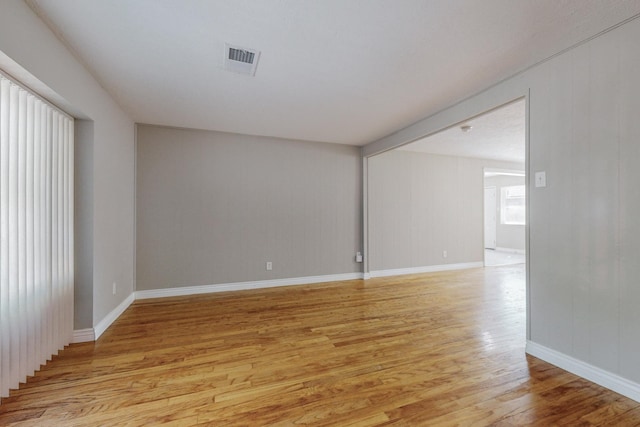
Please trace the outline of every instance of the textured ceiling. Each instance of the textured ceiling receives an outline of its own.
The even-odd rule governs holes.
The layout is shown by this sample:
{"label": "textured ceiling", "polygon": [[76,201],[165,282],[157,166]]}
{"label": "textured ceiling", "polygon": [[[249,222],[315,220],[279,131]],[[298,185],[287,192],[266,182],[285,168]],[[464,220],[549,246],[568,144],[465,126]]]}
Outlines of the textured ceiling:
{"label": "textured ceiling", "polygon": [[[404,146],[399,150],[421,152],[444,155],[500,160],[524,163],[525,159],[525,134],[526,130],[525,115],[525,100],[520,100],[472,119],[433,135]],[[464,124],[472,127],[470,131],[464,132],[460,129]]]}
{"label": "textured ceiling", "polygon": [[[640,12],[639,0],[298,0],[26,0],[69,47],[136,122],[308,140],[363,145],[410,124],[600,32]],[[231,73],[222,69],[224,42],[262,51],[255,77]]]}

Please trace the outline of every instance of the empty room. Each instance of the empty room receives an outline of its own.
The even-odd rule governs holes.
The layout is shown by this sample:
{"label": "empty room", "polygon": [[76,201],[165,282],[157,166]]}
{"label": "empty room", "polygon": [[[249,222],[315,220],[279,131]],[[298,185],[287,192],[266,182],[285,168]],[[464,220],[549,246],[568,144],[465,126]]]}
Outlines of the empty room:
{"label": "empty room", "polygon": [[0,425],[15,426],[272,426],[401,426],[640,425],[640,207],[640,144],[640,1],[636,0],[397,0],[4,0],[0,2]]}

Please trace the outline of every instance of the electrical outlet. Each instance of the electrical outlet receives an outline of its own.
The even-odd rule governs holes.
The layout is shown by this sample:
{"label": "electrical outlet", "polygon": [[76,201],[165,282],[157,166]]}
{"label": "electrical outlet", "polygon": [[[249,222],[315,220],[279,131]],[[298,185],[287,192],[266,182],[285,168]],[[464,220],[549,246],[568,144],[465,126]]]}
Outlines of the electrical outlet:
{"label": "electrical outlet", "polygon": [[114,282],[113,281],[112,290],[113,295],[116,295],[117,291],[117,284],[118,283]]}
{"label": "electrical outlet", "polygon": [[442,256],[444,257],[442,258],[447,258],[448,254],[446,250],[443,250]]}
{"label": "electrical outlet", "polygon": [[273,262],[268,261],[270,262],[266,262],[266,269],[267,271],[271,271],[273,266],[272,263]]}

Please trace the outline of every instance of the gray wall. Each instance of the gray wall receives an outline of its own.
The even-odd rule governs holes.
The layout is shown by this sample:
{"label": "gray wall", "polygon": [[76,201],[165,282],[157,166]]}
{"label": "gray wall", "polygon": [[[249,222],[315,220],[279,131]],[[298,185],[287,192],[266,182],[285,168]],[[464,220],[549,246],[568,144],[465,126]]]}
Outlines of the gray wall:
{"label": "gray wall", "polygon": [[[134,203],[134,123],[26,4],[20,0],[3,0],[0,16],[0,67],[52,100],[75,117],[93,121],[93,161],[91,165],[82,165],[76,181],[86,178],[91,181],[91,188],[82,188],[83,195],[76,205],[79,215],[78,221],[93,228],[90,232],[83,231],[79,238],[89,239],[78,244],[92,247],[92,255],[81,257],[79,262],[87,264],[77,266],[82,273],[78,303],[76,329],[94,326],[133,293]],[[112,282],[117,282],[119,290],[116,296],[112,294]],[[93,274],[89,285],[86,276],[91,269]],[[82,140],[76,138],[76,144],[85,144]],[[81,132],[80,138],[91,133]],[[85,287],[92,287],[90,293]],[[89,147],[81,146],[81,151]]]}
{"label": "gray wall", "polygon": [[[363,149],[364,155],[371,155],[426,135],[522,96],[528,94],[529,134],[529,283],[529,339],[535,343],[636,382],[640,382],[640,288],[640,223],[637,219],[640,208],[640,169],[637,164],[640,157],[640,50],[636,47],[640,36],[640,20],[636,19],[394,134],[373,143]],[[546,188],[535,188],[533,181],[535,171],[547,171]]]}
{"label": "gray wall", "polygon": [[[516,169],[522,168],[522,164],[437,155],[399,150],[393,150],[368,159],[369,247],[369,266],[371,271],[475,262],[482,262],[484,258],[483,247],[483,195],[485,167]],[[447,257],[442,256],[446,249]]]}
{"label": "gray wall", "polygon": [[93,122],[89,120],[75,120],[74,169],[75,186],[74,197],[75,208],[74,217],[74,255],[75,259],[74,314],[74,329],[92,328],[93,324],[93,213],[93,161],[94,151],[93,147],[94,129]]}
{"label": "gray wall", "polygon": [[496,230],[496,246],[500,248],[515,249],[521,251],[525,251],[525,225],[502,224],[500,215],[501,205],[501,188],[506,186],[525,185],[525,177],[521,176],[512,176],[498,175],[500,176],[488,177],[484,180],[485,187],[496,187],[497,203],[497,213],[496,217],[497,221]]}
{"label": "gray wall", "polygon": [[[354,262],[355,252],[361,250],[361,163],[358,147],[238,135],[224,133],[137,125],[137,290],[143,290],[359,272],[362,265]],[[273,271],[265,271],[265,261],[273,261]]]}
{"label": "gray wall", "polygon": [[635,20],[543,65],[530,74],[531,94],[530,117],[531,171],[547,170],[547,188],[531,188],[531,340],[640,383],[640,285],[640,227],[638,223],[640,169],[637,164],[640,157],[640,50],[636,47],[640,36],[640,20]]}

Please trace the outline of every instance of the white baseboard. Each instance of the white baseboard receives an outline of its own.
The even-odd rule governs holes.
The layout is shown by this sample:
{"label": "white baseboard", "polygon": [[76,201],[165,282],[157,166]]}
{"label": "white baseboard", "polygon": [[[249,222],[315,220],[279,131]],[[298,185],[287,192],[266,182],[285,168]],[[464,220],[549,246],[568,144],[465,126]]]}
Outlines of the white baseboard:
{"label": "white baseboard", "polygon": [[546,347],[531,341],[527,341],[526,348],[527,353],[581,377],[607,388],[636,401],[640,403],[640,384],[628,380],[615,374],[589,364],[585,362]]}
{"label": "white baseboard", "polygon": [[73,332],[72,343],[79,343],[95,341],[95,334],[93,328],[85,328],[87,329],[74,330]]}
{"label": "white baseboard", "polygon": [[327,282],[351,280],[363,279],[363,273],[347,273],[341,274],[303,277],[299,278],[291,278],[249,282],[242,282],[226,284],[180,287],[165,289],[159,289],[143,291],[137,291],[128,296],[123,302],[106,316],[93,328],[74,331],[73,342],[85,342],[97,340],[116,319],[137,299],[159,298],[166,297],[191,295],[209,293],[233,291],[257,289],[284,286],[288,286],[309,284]]}
{"label": "white baseboard", "polygon": [[217,284],[197,286],[176,287],[172,288],[137,291],[135,293],[135,300],[143,299],[169,297],[233,291],[247,290],[286,286],[303,285],[308,284],[339,281],[363,279],[363,273],[347,273],[345,274],[327,275],[280,279],[222,284]]}
{"label": "white baseboard", "polygon": [[497,247],[494,249],[496,252],[500,252],[511,253],[516,254],[525,255],[525,250],[523,249],[505,248],[501,247]]}
{"label": "white baseboard", "polygon": [[134,302],[135,298],[134,294],[132,293],[120,304],[113,310],[104,317],[94,328],[95,336],[95,340],[97,340],[116,319]]}
{"label": "white baseboard", "polygon": [[484,266],[484,262],[471,262],[467,263],[448,264],[418,267],[394,269],[372,271],[368,272],[370,277],[381,277],[401,275],[414,274],[426,273],[444,271],[457,270],[475,268],[480,268]]}

